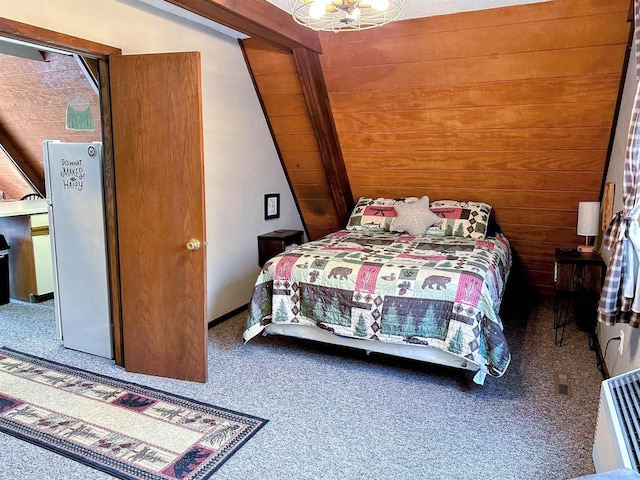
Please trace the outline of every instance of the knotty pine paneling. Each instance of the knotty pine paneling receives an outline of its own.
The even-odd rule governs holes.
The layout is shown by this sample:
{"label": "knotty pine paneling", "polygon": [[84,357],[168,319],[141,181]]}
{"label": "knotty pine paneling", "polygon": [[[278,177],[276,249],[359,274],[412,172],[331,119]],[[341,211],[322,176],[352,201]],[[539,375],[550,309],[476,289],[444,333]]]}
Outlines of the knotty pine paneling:
{"label": "knotty pine paneling", "polygon": [[[629,10],[629,2],[616,1],[588,0],[554,0],[550,2],[538,3],[520,7],[501,8],[424,18],[417,22],[393,22],[376,32],[375,38],[385,40],[399,37],[420,35],[428,32],[473,30],[495,26],[521,25],[535,21],[543,21],[600,15],[605,15],[622,12],[626,16]],[[322,39],[322,47],[325,52],[328,45],[370,40],[371,37],[364,36],[361,32],[342,32],[338,35],[325,35]]]}
{"label": "knotty pine paneling", "polygon": [[[615,74],[605,74],[570,78],[563,77],[553,78],[529,79],[525,82],[519,80],[466,85],[437,85],[422,87],[398,89],[391,96],[387,90],[367,91],[367,104],[376,107],[376,111],[395,111],[400,103],[405,111],[423,109],[427,105],[433,109],[444,107],[449,108],[464,107],[499,106],[521,105],[523,95],[531,105],[555,103],[560,104],[575,102],[611,102],[617,93],[619,85],[619,76]],[[333,111],[337,114],[361,111],[363,106],[349,102],[350,92],[336,92],[331,95],[334,100]]]}
{"label": "knotty pine paneling", "polygon": [[401,183],[406,188],[424,189],[425,185],[436,184],[446,185],[451,181],[452,175],[463,185],[473,184],[475,182],[481,183],[484,188],[495,190],[518,189],[523,185],[537,185],[539,190],[548,191],[570,190],[599,192],[600,186],[600,179],[597,172],[566,171],[561,175],[556,172],[530,172],[518,171],[508,175],[497,175],[491,171],[477,170],[454,171],[452,170],[430,171],[415,169],[408,169],[404,171],[393,170],[385,172],[384,178],[380,178],[375,170],[353,170],[349,178],[353,183],[366,188],[375,188],[379,186],[387,186],[392,187]]}
{"label": "knotty pine paneling", "polygon": [[[302,156],[306,157],[305,165],[307,161],[314,164],[320,161],[319,152],[315,138],[310,135],[305,135],[287,134],[278,137],[278,146],[282,153],[286,153],[297,157],[299,163]],[[312,157],[316,157],[317,154],[317,158],[310,158]]]}
{"label": "knotty pine paneling", "polygon": [[[292,93],[296,96],[302,93],[299,80],[295,71],[291,72],[273,72],[268,70],[267,69],[260,80],[259,87],[260,91],[269,92],[268,96],[273,95],[291,95]],[[243,44],[254,43],[247,40],[247,42],[243,41]],[[260,53],[264,55],[266,53],[262,52]]]}
{"label": "knotty pine paneling", "polygon": [[[10,136],[32,168],[40,177],[44,179],[44,160],[42,154],[42,141],[47,140],[56,140],[74,142],[102,141],[99,101],[98,97],[88,83],[75,59],[71,56],[47,53],[45,62],[0,54],[0,124]],[[82,132],[66,129],[66,108],[69,95],[76,92],[84,93],[89,99],[95,130]],[[13,164],[5,165],[9,160],[3,155],[0,159],[0,189],[6,192],[8,199],[17,199],[32,191]]]}
{"label": "knotty pine paneling", "polygon": [[589,171],[602,172],[599,163],[603,153],[599,150],[555,150],[553,151],[449,151],[445,157],[440,151],[404,152],[394,153],[391,167],[389,156],[386,152],[379,152],[371,153],[364,151],[353,151],[350,156],[352,169],[380,168],[401,170],[416,168],[427,163],[434,170],[445,170],[453,163],[461,170],[476,170],[480,164],[483,172],[518,171],[536,172]]}
{"label": "knotty pine paneling", "polygon": [[[489,56],[474,58],[455,58],[448,60],[425,61],[421,59],[414,63],[389,64],[325,70],[325,80],[330,91],[350,91],[357,97],[367,90],[388,90],[448,84],[455,80],[456,84],[470,84],[492,82],[511,81],[569,76],[617,74],[615,64],[621,64],[624,58],[624,49],[616,45],[601,46]],[[410,48],[409,42],[405,48]],[[417,20],[404,20],[408,22]]]}
{"label": "knotty pine paneling", "polygon": [[500,208],[493,211],[494,217],[496,221],[499,225],[517,226],[536,225],[544,225],[558,227],[563,227],[575,221],[576,213],[569,210],[554,210],[534,208],[515,208],[507,206],[500,206]]}
{"label": "knotty pine paneling", "polygon": [[305,225],[309,238],[316,239],[338,229],[338,217],[333,200],[331,188],[327,180],[312,124],[309,118],[292,53],[276,48],[254,39],[242,40],[246,60],[250,69],[284,167]]}
{"label": "knotty pine paneling", "polygon": [[[466,30],[465,37],[460,37],[459,30],[434,32],[425,29],[423,33],[414,36],[414,49],[407,50],[402,37],[386,37],[384,42],[379,42],[372,48],[359,49],[357,45],[363,45],[367,40],[352,42],[350,50],[343,55],[332,55],[336,50],[341,48],[339,44],[325,45],[324,53],[331,57],[326,63],[327,67],[338,69],[345,67],[379,65],[393,63],[413,62],[417,58],[427,61],[443,59],[478,57],[492,55],[516,54],[532,51],[590,47],[595,43],[603,44],[619,42],[620,34],[616,24],[618,13],[610,13],[601,15],[504,25]],[[531,42],[531,38],[536,38],[536,42]]]}
{"label": "knotty pine paneling", "polygon": [[531,286],[540,293],[549,293],[553,286],[553,261],[556,248],[574,247],[584,240],[575,234],[578,202],[598,200],[604,171],[629,32],[627,0],[558,0],[551,2],[393,22],[382,28],[353,33],[321,33],[323,72],[354,200],[361,196],[395,197],[428,195],[432,200],[449,199],[485,201],[493,205],[496,220],[512,242],[514,256]]}
{"label": "knotty pine paneling", "polygon": [[300,185],[313,185],[322,184],[327,177],[323,168],[295,168],[293,169],[288,169],[289,178],[293,184]]}
{"label": "knotty pine paneling", "polygon": [[544,155],[550,151],[567,150],[571,151],[598,150],[605,156],[611,128],[607,127],[537,128],[483,129],[479,125],[477,129],[457,130],[425,131],[422,136],[415,132],[358,132],[340,137],[343,154],[348,154],[354,151],[377,153],[386,152],[392,165],[395,153],[419,153],[424,151],[441,152],[445,155],[451,152],[468,151],[484,151],[500,153],[506,151],[530,152],[539,151]]}
{"label": "knotty pine paneling", "polygon": [[388,132],[393,129],[405,132],[423,132],[423,125],[430,124],[431,131],[440,130],[448,131],[466,129],[471,125],[482,125],[483,129],[510,128],[570,128],[577,125],[588,127],[609,126],[614,112],[615,102],[593,102],[585,103],[579,108],[567,108],[567,104],[560,104],[467,107],[461,108],[444,108],[415,110],[334,114],[335,121],[341,125],[344,133],[355,133],[363,131],[374,132]]}

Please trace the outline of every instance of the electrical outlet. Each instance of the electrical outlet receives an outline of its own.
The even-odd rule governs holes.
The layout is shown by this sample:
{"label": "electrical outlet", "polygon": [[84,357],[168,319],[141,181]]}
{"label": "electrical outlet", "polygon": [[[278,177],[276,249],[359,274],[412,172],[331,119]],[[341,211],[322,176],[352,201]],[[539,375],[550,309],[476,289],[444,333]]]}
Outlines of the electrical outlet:
{"label": "electrical outlet", "polygon": [[620,341],[618,349],[620,355],[622,355],[624,346],[624,331],[622,330],[620,330]]}

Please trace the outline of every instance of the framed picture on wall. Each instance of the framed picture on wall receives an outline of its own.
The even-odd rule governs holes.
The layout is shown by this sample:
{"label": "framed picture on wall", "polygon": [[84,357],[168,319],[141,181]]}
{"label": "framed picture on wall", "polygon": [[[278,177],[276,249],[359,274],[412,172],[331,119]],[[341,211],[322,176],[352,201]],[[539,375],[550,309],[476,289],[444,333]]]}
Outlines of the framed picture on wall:
{"label": "framed picture on wall", "polygon": [[280,214],[280,194],[265,194],[264,206],[265,212],[265,220],[279,218]]}

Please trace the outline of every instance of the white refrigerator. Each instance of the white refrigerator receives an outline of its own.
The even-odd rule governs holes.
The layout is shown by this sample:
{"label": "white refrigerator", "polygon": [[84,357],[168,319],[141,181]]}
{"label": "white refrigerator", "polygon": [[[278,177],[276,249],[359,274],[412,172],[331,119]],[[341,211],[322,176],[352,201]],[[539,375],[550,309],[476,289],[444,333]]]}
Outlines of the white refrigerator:
{"label": "white refrigerator", "polygon": [[112,336],[107,263],[103,184],[103,152],[101,143],[65,143],[57,141],[44,141],[43,145],[46,195],[48,207],[50,236],[53,265],[55,314],[59,334],[65,347],[113,359],[112,348]]}

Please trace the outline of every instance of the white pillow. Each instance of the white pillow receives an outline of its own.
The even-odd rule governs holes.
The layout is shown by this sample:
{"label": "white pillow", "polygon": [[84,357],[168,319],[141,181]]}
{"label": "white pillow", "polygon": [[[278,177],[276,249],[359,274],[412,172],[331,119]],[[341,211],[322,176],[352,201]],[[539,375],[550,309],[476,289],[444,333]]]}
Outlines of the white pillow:
{"label": "white pillow", "polygon": [[440,218],[429,209],[429,199],[426,195],[418,200],[410,203],[404,202],[396,202],[394,206],[397,214],[391,226],[392,231],[406,232],[414,236],[422,236],[428,227],[442,223]]}

